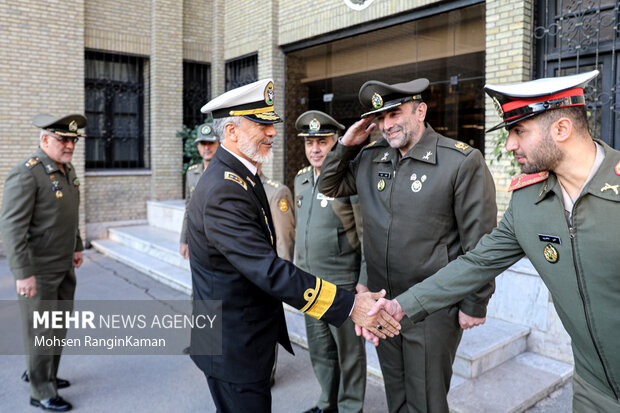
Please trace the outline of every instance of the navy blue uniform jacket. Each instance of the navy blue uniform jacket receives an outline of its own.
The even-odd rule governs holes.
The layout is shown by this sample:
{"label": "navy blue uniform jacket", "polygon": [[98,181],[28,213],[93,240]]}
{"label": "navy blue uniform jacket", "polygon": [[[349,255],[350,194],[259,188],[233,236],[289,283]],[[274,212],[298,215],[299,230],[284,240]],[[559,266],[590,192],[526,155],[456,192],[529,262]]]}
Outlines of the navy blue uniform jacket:
{"label": "navy blue uniform jacket", "polygon": [[262,189],[257,178],[237,159],[224,149],[219,149],[197,185],[189,205],[188,239],[194,296],[194,300],[222,300],[222,355],[215,356],[193,355],[192,359],[205,374],[218,379],[235,383],[251,383],[269,378],[274,359],[274,350],[277,341],[292,353],[282,305],[282,301],[309,315],[338,326],[346,320],[354,303],[354,294],[301,270],[291,263],[278,257],[275,248],[276,239],[266,198],[261,195]]}

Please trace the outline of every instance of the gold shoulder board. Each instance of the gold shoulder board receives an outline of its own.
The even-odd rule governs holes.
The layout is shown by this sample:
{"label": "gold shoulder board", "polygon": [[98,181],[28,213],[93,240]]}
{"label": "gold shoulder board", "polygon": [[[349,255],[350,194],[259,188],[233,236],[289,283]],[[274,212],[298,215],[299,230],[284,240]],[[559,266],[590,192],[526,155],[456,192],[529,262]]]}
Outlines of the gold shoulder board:
{"label": "gold shoulder board", "polygon": [[231,172],[227,171],[224,174],[224,178],[228,180],[234,181],[240,185],[247,191],[247,185],[245,181],[237,175]]}

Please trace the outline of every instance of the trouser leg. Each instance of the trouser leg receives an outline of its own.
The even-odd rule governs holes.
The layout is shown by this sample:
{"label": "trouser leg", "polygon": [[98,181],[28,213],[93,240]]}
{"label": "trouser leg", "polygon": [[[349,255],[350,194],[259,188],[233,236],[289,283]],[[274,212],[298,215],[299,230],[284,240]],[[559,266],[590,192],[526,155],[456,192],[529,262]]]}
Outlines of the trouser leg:
{"label": "trouser leg", "polygon": [[356,336],[354,324],[351,319],[347,319],[340,328],[329,326],[331,332],[337,347],[340,376],[337,398],[338,413],[359,413],[363,411],[363,407],[366,385],[366,355],[364,338]]}
{"label": "trouser leg", "polygon": [[208,376],[206,376],[211,394],[218,413],[233,413],[246,412],[267,413],[271,413],[271,396],[269,383],[268,379],[253,383],[246,383],[240,384],[227,382]]}
{"label": "trouser leg", "polygon": [[323,410],[337,410],[337,399],[340,380],[340,369],[338,359],[338,353],[335,341],[333,337],[328,324],[323,321],[317,320],[309,316],[305,316],[308,345],[309,352],[314,372],[321,387],[321,394],[317,403],[318,407]]}
{"label": "trouser leg", "polygon": [[46,340],[63,340],[66,335],[66,329],[55,329],[39,326],[35,329],[33,323],[33,311],[40,311],[38,312],[54,310],[71,311],[73,295],[75,288],[75,277],[73,269],[65,272],[52,274],[36,275],[37,287],[37,296],[26,298],[19,296],[22,318],[22,323],[26,353],[26,361],[30,382],[30,391],[31,397],[40,400],[57,396],[56,381],[56,374],[60,359],[61,347],[35,346],[35,337]]}
{"label": "trouser leg", "polygon": [[620,401],[617,400],[607,395],[591,384],[587,382],[576,373],[574,373],[573,380],[573,413],[580,413],[605,412],[620,412]]}

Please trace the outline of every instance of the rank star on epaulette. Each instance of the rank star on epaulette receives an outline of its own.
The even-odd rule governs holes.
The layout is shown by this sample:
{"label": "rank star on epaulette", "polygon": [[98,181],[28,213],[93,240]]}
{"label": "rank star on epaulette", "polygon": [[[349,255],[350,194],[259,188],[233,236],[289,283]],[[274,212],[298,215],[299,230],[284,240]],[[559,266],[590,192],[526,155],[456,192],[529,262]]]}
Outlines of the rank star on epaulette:
{"label": "rank star on epaulette", "polygon": [[457,142],[455,145],[456,148],[461,149],[464,151],[467,149],[468,149],[469,146],[462,142]]}
{"label": "rank star on epaulette", "polygon": [[29,168],[31,168],[38,163],[38,158],[34,157],[36,158],[31,158],[26,162],[25,166]]}

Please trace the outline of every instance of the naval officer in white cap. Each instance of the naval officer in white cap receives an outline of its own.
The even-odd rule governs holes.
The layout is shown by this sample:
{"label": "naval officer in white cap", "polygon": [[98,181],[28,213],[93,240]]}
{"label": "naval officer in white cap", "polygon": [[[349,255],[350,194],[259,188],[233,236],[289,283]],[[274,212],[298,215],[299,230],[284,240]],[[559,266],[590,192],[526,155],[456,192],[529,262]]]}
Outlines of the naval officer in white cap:
{"label": "naval officer in white cap", "polygon": [[412,321],[417,321],[474,291],[523,257],[528,257],[551,292],[556,310],[571,339],[575,363],[573,382],[573,412],[620,412],[620,354],[618,350],[620,322],[620,153],[601,140],[593,139],[589,133],[584,93],[584,86],[599,74],[595,71],[570,76],[543,79],[512,85],[486,85],[485,90],[494,101],[503,121],[490,130],[506,127],[509,133],[506,147],[518,160],[524,173],[513,181],[509,190],[513,192],[510,204],[497,228],[490,234],[483,237],[476,248],[448,265],[434,275],[390,301],[380,299],[375,308],[387,308],[399,318],[406,314]]}
{"label": "naval officer in white cap", "polygon": [[188,237],[194,300],[222,300],[222,355],[192,355],[192,359],[205,374],[218,412],[271,412],[269,380],[273,364],[276,341],[292,353],[282,306],[282,300],[308,315],[339,326],[350,316],[356,323],[365,323],[376,334],[381,336],[397,334],[399,325],[385,312],[377,318],[367,319],[366,313],[383,293],[366,293],[358,296],[299,269],[291,263],[277,256],[275,232],[268,202],[257,171],[257,164],[269,162],[276,132],[273,124],[282,120],[274,110],[274,87],[271,79],[264,79],[228,92],[207,103],[202,109],[202,113],[212,113],[215,135],[221,137],[221,146],[197,185],[189,205]]}

